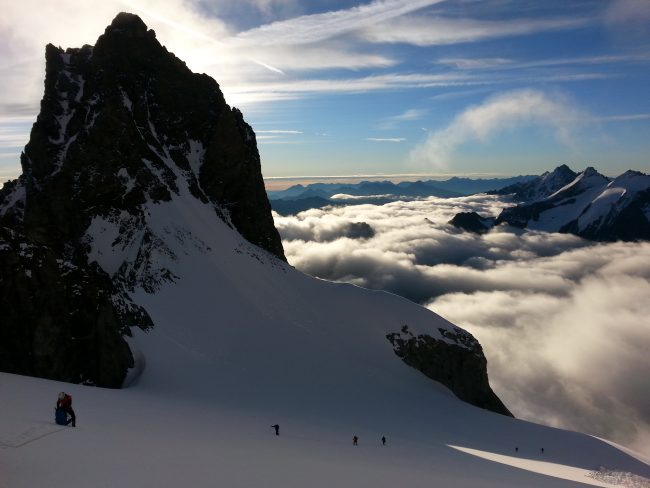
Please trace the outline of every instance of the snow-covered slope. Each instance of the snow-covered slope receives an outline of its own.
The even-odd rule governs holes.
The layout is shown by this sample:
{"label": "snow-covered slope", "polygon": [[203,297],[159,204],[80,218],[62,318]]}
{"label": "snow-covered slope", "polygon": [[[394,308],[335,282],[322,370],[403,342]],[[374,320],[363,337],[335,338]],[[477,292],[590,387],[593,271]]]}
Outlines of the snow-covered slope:
{"label": "snow-covered slope", "polygon": [[[425,309],[397,296],[318,280],[299,273],[284,262],[249,243],[217,217],[210,205],[193,198],[182,192],[167,202],[146,203],[147,227],[168,253],[150,254],[149,270],[166,269],[176,278],[162,282],[154,294],[137,287],[132,298],[147,311],[156,325],[146,333],[136,329],[130,343],[138,358],[127,389],[108,390],[4,374],[0,374],[0,395],[3,399],[0,434],[4,488],[115,486],[267,486],[271,487],[368,486],[543,487],[576,486],[572,481],[612,487],[588,476],[601,466],[650,478],[650,466],[603,441],[581,434],[548,428],[485,411],[459,401],[452,393],[397,359],[384,335],[408,324],[412,330],[446,340],[439,330],[455,330],[451,324]],[[87,230],[92,256],[114,274],[116,253],[123,244],[104,237],[111,233],[96,222]],[[52,424],[52,406],[60,389],[72,393],[79,427],[63,429]],[[270,425],[280,423],[280,437],[274,436]],[[351,446],[352,435],[359,435],[360,446]],[[389,439],[385,447],[378,441],[383,434]]]}
{"label": "snow-covered slope", "polygon": [[542,200],[551,207],[541,212],[538,217],[528,223],[528,227],[535,230],[556,231],[575,219],[596,196],[600,194],[609,183],[609,179],[600,174],[594,168],[587,168],[586,170],[578,174],[574,180]]}
{"label": "snow-covered slope", "polygon": [[612,237],[620,237],[630,239],[650,239],[650,176],[639,172],[630,170],[621,175],[608,184],[585,208],[578,217],[568,226],[568,230],[590,238],[607,236],[609,241]]}
{"label": "snow-covered slope", "polygon": [[[200,400],[186,392],[163,391],[137,386],[124,390],[104,390],[0,373],[0,393],[3,399],[3,414],[0,418],[0,463],[2,488],[42,487],[60,488],[115,487],[157,488],[162,486],[291,487],[413,486],[488,487],[547,487],[616,486],[596,481],[589,474],[601,464],[618,471],[616,477],[636,480],[630,472],[648,475],[647,466],[608,444],[584,435],[544,428],[466,407],[439,393],[412,395],[376,408],[384,412],[364,421],[363,412],[356,412],[356,418],[340,417],[338,410],[320,418],[303,419],[298,415],[282,416],[271,410],[256,413],[226,407],[219,403],[219,385],[203,384],[204,396]],[[52,404],[61,388],[71,393],[79,421],[76,428],[55,426],[52,422]],[[359,404],[351,397],[347,402],[347,411],[354,411]],[[269,425],[280,424],[280,436],[276,437]],[[360,444],[353,448],[351,438],[356,433]],[[387,437],[386,447],[379,442],[381,434]]]}

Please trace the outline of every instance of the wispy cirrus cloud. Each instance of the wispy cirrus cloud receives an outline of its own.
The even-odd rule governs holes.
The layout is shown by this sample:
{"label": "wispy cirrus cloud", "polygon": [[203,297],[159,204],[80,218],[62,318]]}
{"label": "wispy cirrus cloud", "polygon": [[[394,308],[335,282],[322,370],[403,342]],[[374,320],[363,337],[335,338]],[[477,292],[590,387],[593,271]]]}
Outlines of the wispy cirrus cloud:
{"label": "wispy cirrus cloud", "polygon": [[505,58],[440,58],[435,62],[439,64],[452,66],[458,69],[470,70],[481,69],[487,69],[504,67],[513,63],[513,60]]}
{"label": "wispy cirrus cloud", "polygon": [[436,167],[446,167],[453,152],[460,146],[468,142],[479,142],[484,143],[497,134],[505,130],[526,126],[537,125],[547,126],[554,130],[558,140],[565,144],[570,143],[571,134],[576,124],[589,118],[567,100],[556,95],[552,96],[538,90],[527,89],[503,93],[489,98],[480,105],[471,107],[458,114],[448,126],[429,134],[425,142],[412,149],[410,156],[413,161],[432,165]]}
{"label": "wispy cirrus cloud", "polygon": [[267,17],[271,17],[278,12],[292,14],[300,11],[300,2],[297,0],[244,0],[251,4]]}
{"label": "wispy cirrus cloud", "polygon": [[427,16],[402,16],[380,24],[368,26],[359,36],[370,42],[381,43],[399,43],[412,44],[418,46],[426,46],[452,44],[477,41],[484,39],[522,35],[545,31],[573,29],[584,26],[596,20],[592,18],[585,18],[525,19],[496,21],[450,18]]}
{"label": "wispy cirrus cloud", "polygon": [[629,114],[613,115],[597,117],[594,119],[598,121],[609,122],[622,122],[641,121],[650,120],[650,113],[643,113],[639,114]]}
{"label": "wispy cirrus cloud", "polygon": [[409,109],[398,115],[390,117],[388,120],[396,122],[400,122],[418,120],[424,117],[428,113],[428,109]]}
{"label": "wispy cirrus cloud", "polygon": [[258,93],[267,93],[271,96],[301,97],[308,94],[341,93],[355,93],[382,90],[401,90],[415,88],[424,88],[471,85],[489,83],[490,81],[466,74],[436,74],[414,73],[403,74],[398,72],[379,75],[361,76],[362,77],[288,79],[269,80],[261,83],[242,83],[223,90],[228,92],[235,97],[244,97]]}
{"label": "wispy cirrus cloud", "polygon": [[[363,93],[375,91],[404,91],[418,89],[469,87],[484,87],[492,85],[529,84],[545,82],[578,82],[590,80],[610,79],[613,75],[599,72],[512,76],[503,75],[498,73],[485,75],[466,72],[438,73],[405,73],[395,72],[378,75],[340,78],[330,78],[278,79],[259,82],[236,83],[222,88],[225,94],[236,103],[252,99],[259,100],[282,100],[297,99],[312,95],[320,95],[340,93]],[[453,98],[453,94],[444,94],[440,98]]]}
{"label": "wispy cirrus cloud", "polygon": [[441,58],[436,61],[436,64],[452,66],[460,70],[517,70],[533,68],[539,68],[569,66],[600,65],[627,63],[634,63],[641,64],[650,63],[650,53],[632,53],[634,54],[591,56],[544,59],[528,61],[517,61],[513,59],[503,58]]}
{"label": "wispy cirrus cloud", "polygon": [[423,118],[428,114],[429,110],[420,108],[411,108],[413,109],[408,109],[401,113],[400,114],[388,117],[381,121],[378,125],[379,128],[383,130],[389,130],[394,129],[401,124],[405,122],[409,122],[419,120]]}
{"label": "wispy cirrus cloud", "polygon": [[383,138],[369,137],[364,139],[367,141],[376,142],[385,142],[398,143],[403,142],[407,139],[401,137],[389,138]]}
{"label": "wispy cirrus cloud", "polygon": [[268,45],[285,44],[293,45],[298,44],[308,44],[326,40],[377,24],[441,2],[443,0],[376,0],[366,4],[351,8],[301,16],[261,26],[238,34],[234,39],[235,44],[243,45],[248,44],[256,45],[264,44]]}
{"label": "wispy cirrus cloud", "polygon": [[266,130],[256,130],[256,139],[259,144],[264,145],[269,144],[292,145],[301,144],[305,141],[300,140],[299,136],[304,135],[303,131],[295,130],[273,129]]}

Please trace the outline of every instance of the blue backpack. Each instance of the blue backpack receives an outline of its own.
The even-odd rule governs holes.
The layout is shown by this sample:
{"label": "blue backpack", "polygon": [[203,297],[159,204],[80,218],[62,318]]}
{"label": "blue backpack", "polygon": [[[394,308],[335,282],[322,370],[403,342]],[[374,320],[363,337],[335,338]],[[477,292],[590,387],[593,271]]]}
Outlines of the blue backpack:
{"label": "blue backpack", "polygon": [[66,411],[62,408],[56,408],[55,413],[55,420],[56,424],[61,425],[67,425],[67,415]]}

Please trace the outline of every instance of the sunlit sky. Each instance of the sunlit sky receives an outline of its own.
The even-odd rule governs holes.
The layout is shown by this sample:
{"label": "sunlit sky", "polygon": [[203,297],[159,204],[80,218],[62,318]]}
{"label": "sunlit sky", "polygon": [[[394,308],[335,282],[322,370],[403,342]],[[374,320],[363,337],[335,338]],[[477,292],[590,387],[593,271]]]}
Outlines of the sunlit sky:
{"label": "sunlit sky", "polygon": [[256,132],[265,177],[401,174],[513,175],[539,173],[565,162],[577,171],[590,164],[607,174],[616,175],[629,168],[650,173],[650,0],[380,0],[360,2],[313,0],[179,0],[93,1],[61,0],[56,2],[3,0],[0,32],[0,182],[20,174],[19,156],[36,116],[43,89],[45,43],[74,47],[93,43],[120,10],[136,13],[155,31],[160,42],[186,62],[192,70],[209,74],[219,82],[229,104],[239,107]]}

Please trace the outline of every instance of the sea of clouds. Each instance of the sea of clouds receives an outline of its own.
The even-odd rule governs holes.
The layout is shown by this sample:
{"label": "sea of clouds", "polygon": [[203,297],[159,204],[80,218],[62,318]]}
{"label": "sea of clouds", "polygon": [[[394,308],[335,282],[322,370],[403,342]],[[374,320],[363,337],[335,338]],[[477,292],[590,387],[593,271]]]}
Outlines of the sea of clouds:
{"label": "sea of clouds", "polygon": [[310,210],[290,217],[274,216],[289,262],[304,272],[325,279],[349,282],[370,288],[390,291],[422,304],[475,335],[485,350],[491,383],[495,391],[517,417],[602,436],[650,454],[650,258],[650,243],[593,243],[572,235],[516,230],[500,226],[483,235],[461,231],[447,223],[459,211],[475,211],[484,216],[495,216],[509,204],[496,196],[478,195],[452,199],[432,198],[375,205],[369,204]]}

